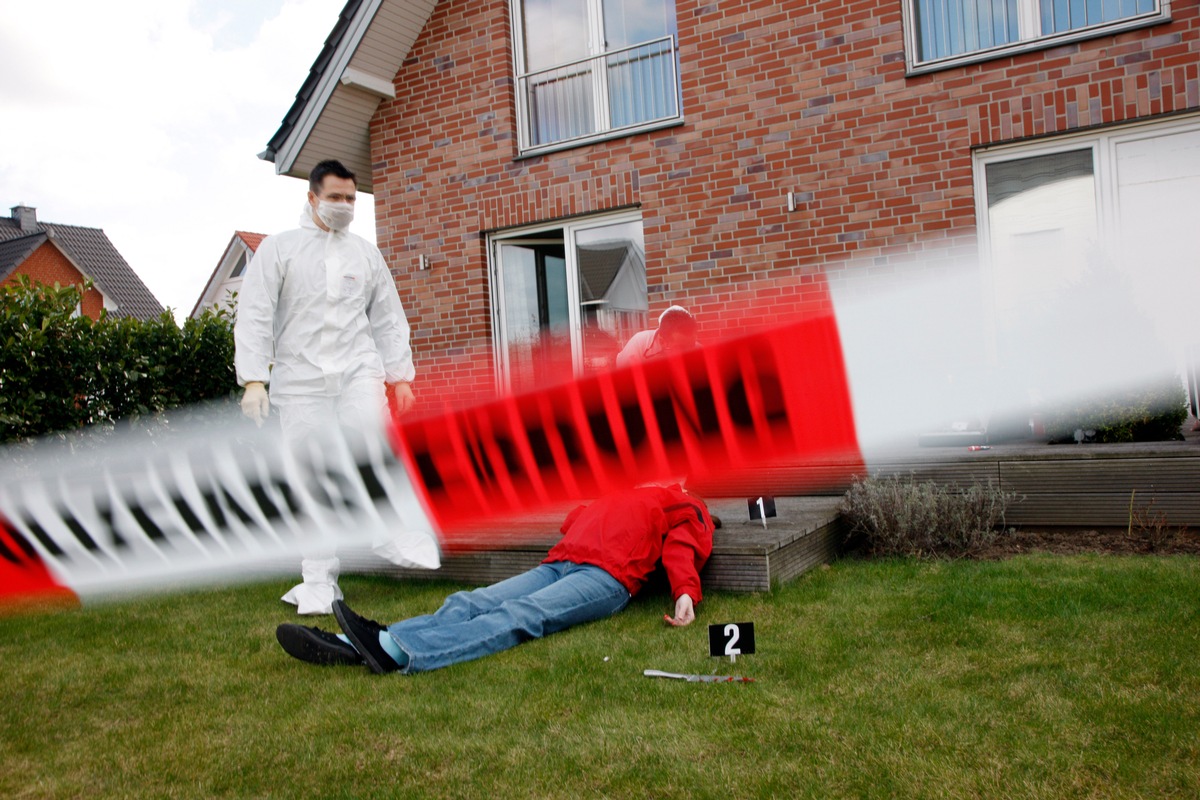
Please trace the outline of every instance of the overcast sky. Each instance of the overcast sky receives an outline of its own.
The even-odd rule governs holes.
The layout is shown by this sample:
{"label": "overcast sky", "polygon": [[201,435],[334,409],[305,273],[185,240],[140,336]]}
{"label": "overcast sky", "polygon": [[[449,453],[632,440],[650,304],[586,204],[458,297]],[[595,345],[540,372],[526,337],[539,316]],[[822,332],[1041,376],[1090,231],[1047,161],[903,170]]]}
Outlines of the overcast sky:
{"label": "overcast sky", "polygon": [[[19,203],[35,207],[40,221],[102,228],[160,302],[174,309],[178,319],[188,315],[235,230],[271,233],[296,226],[307,186],[300,180],[275,175],[274,166],[257,158],[279,126],[336,20],[345,0],[0,0],[0,216]],[[362,194],[352,230],[374,241],[373,202]]]}

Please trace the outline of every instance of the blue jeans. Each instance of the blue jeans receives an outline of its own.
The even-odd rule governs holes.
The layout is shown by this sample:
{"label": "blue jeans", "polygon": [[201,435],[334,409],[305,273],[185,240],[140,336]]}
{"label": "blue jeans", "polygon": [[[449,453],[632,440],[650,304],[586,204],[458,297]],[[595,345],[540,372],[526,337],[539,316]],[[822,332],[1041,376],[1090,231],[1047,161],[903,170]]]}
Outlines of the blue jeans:
{"label": "blue jeans", "polygon": [[617,613],[628,604],[631,595],[621,583],[599,567],[563,561],[545,564],[490,586],[451,594],[436,613],[408,619],[391,625],[387,631],[409,658],[405,673],[428,671],[503,651],[523,642]]}

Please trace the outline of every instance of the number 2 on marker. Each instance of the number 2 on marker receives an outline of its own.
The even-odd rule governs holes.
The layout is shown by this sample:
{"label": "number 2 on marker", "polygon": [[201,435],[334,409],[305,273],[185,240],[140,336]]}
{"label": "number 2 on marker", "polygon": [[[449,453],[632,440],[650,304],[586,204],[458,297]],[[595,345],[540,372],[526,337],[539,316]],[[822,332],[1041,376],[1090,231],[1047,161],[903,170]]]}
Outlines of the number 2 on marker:
{"label": "number 2 on marker", "polygon": [[735,647],[739,639],[740,633],[738,625],[731,623],[725,626],[724,631],[724,635],[729,638],[726,644],[725,651],[725,655],[734,656],[741,654],[740,648]]}

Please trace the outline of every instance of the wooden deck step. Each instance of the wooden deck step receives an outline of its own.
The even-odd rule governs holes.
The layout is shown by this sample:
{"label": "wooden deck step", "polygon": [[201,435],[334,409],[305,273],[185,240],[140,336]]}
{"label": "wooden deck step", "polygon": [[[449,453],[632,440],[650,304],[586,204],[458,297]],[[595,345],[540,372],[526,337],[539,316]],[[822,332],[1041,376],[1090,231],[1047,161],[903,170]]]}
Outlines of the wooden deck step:
{"label": "wooden deck step", "polygon": [[[990,485],[1015,493],[1019,499],[1009,509],[1007,522],[1014,525],[1119,527],[1128,525],[1131,509],[1144,515],[1160,515],[1170,525],[1200,527],[1200,443],[1193,436],[1187,441],[1138,444],[1070,445],[998,445],[983,451],[969,451],[964,447],[902,448],[866,454],[866,474],[875,477],[902,475],[966,487],[976,483]],[[799,492],[840,496],[848,486],[822,477],[837,472],[826,465],[779,464],[766,467],[751,477],[719,482],[725,491],[785,495]]]}
{"label": "wooden deck step", "polygon": [[[972,483],[991,484],[1016,493],[1021,499],[1008,510],[1007,525],[1125,527],[1133,509],[1147,519],[1158,519],[1170,525],[1200,526],[1200,433],[1187,429],[1187,441],[1138,444],[1070,445],[1010,444],[972,452],[963,447],[910,447],[866,453],[866,473],[873,476],[906,475],[969,487]],[[713,554],[702,577],[706,589],[736,591],[765,591],[835,557],[845,527],[836,510],[846,486],[832,477],[846,474],[841,464],[771,464],[742,479],[725,477],[709,486],[694,482],[689,485],[703,495],[736,494],[741,497],[710,500],[710,507],[726,524],[715,536]],[[489,584],[536,566],[558,538],[558,527],[568,509],[564,507],[505,523],[491,523],[478,529],[472,550],[445,554],[441,570],[407,570],[394,567],[368,552],[342,554],[343,570],[376,573],[416,579],[442,579],[471,584]],[[775,495],[779,515],[763,530],[760,522],[750,522],[745,498],[762,494]]]}
{"label": "wooden deck step", "polygon": [[[766,591],[777,584],[791,580],[814,566],[832,561],[842,537],[837,508],[840,497],[776,497],[778,517],[768,519],[766,530],[758,520],[751,523],[745,498],[709,500],[711,511],[722,518],[723,527],[715,533],[713,554],[701,575],[705,590],[749,592]],[[446,580],[477,585],[490,584],[539,565],[558,538],[557,530],[563,515],[543,514],[508,523],[495,545],[488,548],[486,530],[479,531],[476,550],[446,554],[439,570],[403,569],[390,564],[369,552],[360,550],[340,553],[343,572],[379,574],[400,578]]]}

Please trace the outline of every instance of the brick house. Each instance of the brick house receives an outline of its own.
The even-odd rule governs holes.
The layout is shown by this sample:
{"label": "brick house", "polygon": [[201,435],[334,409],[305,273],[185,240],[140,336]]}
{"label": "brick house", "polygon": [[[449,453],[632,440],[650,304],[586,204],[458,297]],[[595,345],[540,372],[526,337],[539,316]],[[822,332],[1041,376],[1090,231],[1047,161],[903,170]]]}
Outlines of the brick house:
{"label": "brick house", "polygon": [[[360,174],[360,189],[374,193],[378,236],[413,324],[421,382],[456,398],[557,374],[544,358],[547,342],[561,343],[576,372],[607,363],[613,346],[674,301],[698,311],[708,332],[746,324],[757,313],[744,301],[769,295],[774,314],[804,306],[819,273],[834,284],[861,275],[884,286],[924,274],[969,271],[979,274],[980,293],[962,302],[987,307],[992,338],[1003,337],[1004,321],[1031,282],[1054,292],[1088,276],[1090,245],[1117,235],[1156,242],[1157,258],[1200,253],[1194,216],[1200,205],[1200,0],[846,0],[841,2],[661,0],[350,0],[282,125],[261,156],[281,173],[302,177],[321,157],[339,157]],[[1186,314],[1195,294],[1162,299],[1171,315]]]}
{"label": "brick house", "polygon": [[235,231],[189,316],[195,318],[205,310],[211,308],[220,308],[236,304],[235,298],[240,289],[246,266],[261,242],[267,235],[242,231]]}
{"label": "brick house", "polygon": [[96,320],[104,308],[111,314],[146,320],[159,316],[165,310],[124,259],[101,229],[39,222],[34,207],[18,206],[12,209],[10,218],[0,217],[0,285],[10,284],[25,276],[35,283],[82,286],[89,278],[93,286],[83,293],[79,312]]}

